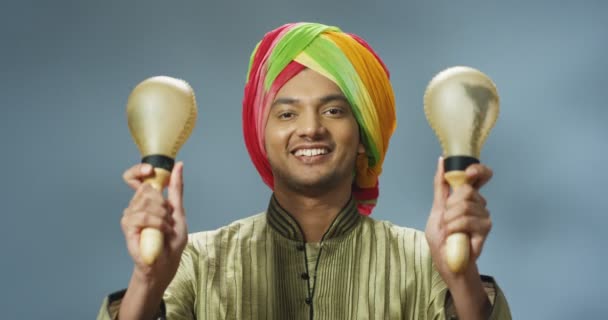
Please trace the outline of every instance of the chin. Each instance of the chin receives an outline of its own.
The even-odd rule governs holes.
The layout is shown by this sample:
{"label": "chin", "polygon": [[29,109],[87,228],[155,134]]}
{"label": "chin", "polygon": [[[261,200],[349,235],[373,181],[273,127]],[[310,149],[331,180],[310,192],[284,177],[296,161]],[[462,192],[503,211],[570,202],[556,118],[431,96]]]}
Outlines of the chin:
{"label": "chin", "polygon": [[324,193],[332,190],[337,188],[340,184],[340,179],[332,174],[328,176],[314,177],[293,177],[284,182],[291,189],[303,192],[312,192],[310,191],[322,192]]}
{"label": "chin", "polygon": [[[284,168],[273,167],[273,173],[275,181],[275,188],[279,186],[288,190],[292,190],[298,192],[310,194],[320,194],[330,192],[339,188],[344,184],[352,185],[352,172],[335,168],[330,169],[328,168]],[[314,169],[312,170],[305,170],[307,169]]]}

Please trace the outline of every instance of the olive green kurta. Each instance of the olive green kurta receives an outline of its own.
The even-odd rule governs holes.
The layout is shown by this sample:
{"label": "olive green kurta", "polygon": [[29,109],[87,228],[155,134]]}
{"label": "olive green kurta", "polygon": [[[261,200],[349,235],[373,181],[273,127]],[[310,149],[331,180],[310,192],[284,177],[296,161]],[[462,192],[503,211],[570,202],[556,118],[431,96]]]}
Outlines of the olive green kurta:
{"label": "olive green kurta", "polygon": [[[454,317],[454,309],[445,284],[432,264],[430,252],[423,232],[362,216],[357,211],[355,202],[351,199],[332,224],[319,244],[305,243],[299,224],[272,197],[267,212],[237,221],[218,230],[191,234],[177,273],[164,295],[158,318],[175,319],[313,319],[449,319]],[[510,311],[501,291],[491,278],[483,276],[484,284],[493,304],[492,319],[511,319]],[[123,291],[111,295],[104,300],[97,319],[114,319],[118,310]]]}

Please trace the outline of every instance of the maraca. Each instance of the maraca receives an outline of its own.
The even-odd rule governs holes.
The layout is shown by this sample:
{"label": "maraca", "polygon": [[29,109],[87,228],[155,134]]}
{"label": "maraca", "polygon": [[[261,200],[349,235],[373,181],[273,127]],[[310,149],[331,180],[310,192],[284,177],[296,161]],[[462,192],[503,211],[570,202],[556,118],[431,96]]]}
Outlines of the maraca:
{"label": "maraca", "polygon": [[[470,164],[479,163],[480,153],[482,147],[497,118],[499,111],[499,98],[496,87],[490,78],[478,70],[469,67],[457,66],[445,70],[436,75],[430,82],[424,94],[424,108],[427,119],[438,138],[444,153],[445,178],[454,190],[467,182],[465,170]],[[468,235],[464,233],[455,233],[448,236],[446,240],[446,261],[451,271],[457,273],[462,271],[466,268],[470,252],[470,240]]]}
{"label": "maraca", "polygon": [[[197,110],[194,92],[188,83],[182,80],[164,76],[158,76],[144,80],[135,87],[128,98],[127,109],[128,125],[132,136],[142,156],[142,163],[150,163],[154,168],[154,176],[143,182],[148,183],[161,192],[167,185],[178,151],[190,135],[196,122]],[[164,244],[163,233],[156,228],[144,228],[141,233],[140,242],[140,251],[143,261],[149,265],[153,263],[161,252]]]}

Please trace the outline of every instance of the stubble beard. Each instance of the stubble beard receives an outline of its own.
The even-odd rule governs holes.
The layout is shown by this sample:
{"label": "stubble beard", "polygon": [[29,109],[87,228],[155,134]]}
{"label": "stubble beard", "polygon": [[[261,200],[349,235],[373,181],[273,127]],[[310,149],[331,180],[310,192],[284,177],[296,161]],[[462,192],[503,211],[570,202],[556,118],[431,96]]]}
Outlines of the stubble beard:
{"label": "stubble beard", "polygon": [[319,177],[312,181],[305,178],[302,178],[296,174],[293,174],[282,168],[275,166],[271,163],[270,163],[275,180],[275,189],[278,183],[283,187],[292,192],[313,197],[325,194],[339,188],[340,184],[344,183],[348,180],[352,185],[353,176],[351,172],[347,173],[337,170],[333,170]]}

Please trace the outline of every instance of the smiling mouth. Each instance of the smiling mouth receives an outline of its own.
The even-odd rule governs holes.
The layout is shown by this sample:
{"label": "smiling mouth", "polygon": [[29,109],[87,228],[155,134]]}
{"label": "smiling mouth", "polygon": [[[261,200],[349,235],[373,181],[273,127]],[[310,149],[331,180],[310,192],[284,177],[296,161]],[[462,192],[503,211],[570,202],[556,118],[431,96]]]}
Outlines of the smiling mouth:
{"label": "smiling mouth", "polygon": [[296,150],[293,154],[297,157],[311,157],[328,154],[329,150],[325,148],[312,148],[310,149],[300,149]]}
{"label": "smiling mouth", "polygon": [[328,159],[328,155],[330,152],[330,150],[326,148],[302,148],[304,149],[299,149],[291,153],[296,157],[296,159],[305,164],[308,165],[320,164]]}

